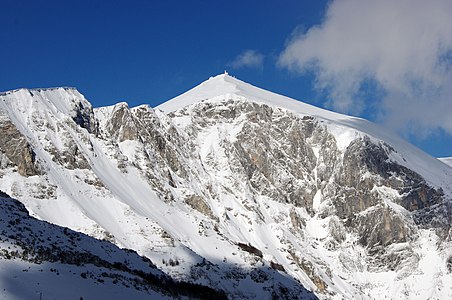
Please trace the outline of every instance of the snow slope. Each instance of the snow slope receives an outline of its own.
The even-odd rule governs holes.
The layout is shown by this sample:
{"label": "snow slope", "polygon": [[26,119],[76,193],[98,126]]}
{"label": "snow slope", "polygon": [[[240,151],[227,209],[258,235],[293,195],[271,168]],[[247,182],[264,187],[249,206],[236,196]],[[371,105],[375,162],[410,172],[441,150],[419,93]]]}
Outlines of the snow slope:
{"label": "snow slope", "polygon": [[[5,195],[0,190],[0,201],[1,205],[0,216],[0,294],[2,299],[60,299],[64,298],[103,299],[170,299],[174,297],[196,295],[196,287],[192,288],[192,295],[182,284],[173,282],[166,274],[156,268],[150,260],[139,256],[135,252],[120,249],[116,246],[106,241],[101,241],[77,232],[38,220],[29,216],[27,211],[21,203]],[[216,292],[203,286],[204,291],[214,296],[222,296]]]}
{"label": "snow slope", "polygon": [[[349,116],[322,109],[297,100],[264,90],[237,79],[225,73],[211,78],[190,90],[156,107],[164,112],[169,113],[200,102],[205,101],[214,103],[237,98],[245,99],[249,101],[266,104],[270,106],[283,108],[301,115],[312,116],[324,121],[334,135],[342,150],[360,135],[367,135],[378,141],[382,141],[390,145],[396,150],[393,157],[398,163],[411,169],[422,175],[430,183],[439,187],[450,187],[451,181],[452,171],[433,158],[416,147],[408,143],[386,129],[364,119]],[[452,187],[448,192],[452,194]]]}
{"label": "snow slope", "polygon": [[[187,205],[162,201],[150,184],[125,154],[133,151],[133,142],[120,143],[119,148],[113,148],[112,141],[97,137],[82,127],[76,126],[74,118],[83,111],[88,118],[92,118],[91,106],[83,96],[71,90],[62,89],[17,90],[0,95],[0,109],[28,140],[36,156],[36,163],[43,172],[42,176],[23,177],[13,167],[2,170],[0,178],[0,187],[9,194],[21,200],[35,217],[100,238],[110,239],[119,246],[135,250],[148,257],[176,279],[193,281],[198,284],[205,284],[227,291],[236,297],[266,297],[273,292],[272,285],[288,288],[290,293],[313,297],[310,293],[294,279],[280,274],[268,266],[272,257],[262,263],[267,280],[263,281],[251,280],[246,277],[263,272],[256,268],[245,267],[248,261],[254,259],[252,254],[245,253],[237,254],[240,249],[235,243],[215,233],[213,224],[208,224],[205,235],[199,235],[205,217],[195,213]],[[96,112],[100,124],[104,123],[102,108]],[[236,274],[226,281],[223,274]],[[125,160],[125,168],[118,166]],[[115,110],[106,109],[105,114]],[[211,273],[206,279],[205,271]],[[262,231],[270,230],[266,225]]]}
{"label": "snow slope", "polygon": [[251,85],[235,78],[227,74],[222,74],[211,78],[190,90],[170,100],[159,105],[156,108],[166,112],[171,112],[196,103],[206,100],[213,102],[223,100],[217,96],[237,96],[245,98],[249,100],[274,106],[285,108],[303,114],[335,120],[348,119],[354,119],[351,117],[326,110],[277,94],[268,91]]}
{"label": "snow slope", "polygon": [[[0,141],[0,188],[24,203],[33,216],[132,249],[149,258],[160,268],[175,278],[202,284],[226,291],[231,298],[292,298],[299,297],[333,299],[359,297],[364,299],[450,297],[451,291],[446,262],[452,254],[448,242],[436,247],[437,238],[431,223],[447,224],[447,216],[441,215],[452,194],[452,169],[368,121],[331,112],[257,88],[225,74],[212,78],[184,94],[153,109],[147,106],[131,108],[124,102],[111,107],[93,109],[87,100],[75,90],[63,88],[31,90],[23,89],[0,94],[0,125],[9,130],[12,139],[25,140],[32,151],[28,163],[33,174],[22,174],[12,158],[17,152],[13,144]],[[423,222],[423,228],[417,226],[416,221]]]}
{"label": "snow slope", "polygon": [[448,165],[452,167],[452,157],[447,157],[443,158],[439,158],[439,160]]}

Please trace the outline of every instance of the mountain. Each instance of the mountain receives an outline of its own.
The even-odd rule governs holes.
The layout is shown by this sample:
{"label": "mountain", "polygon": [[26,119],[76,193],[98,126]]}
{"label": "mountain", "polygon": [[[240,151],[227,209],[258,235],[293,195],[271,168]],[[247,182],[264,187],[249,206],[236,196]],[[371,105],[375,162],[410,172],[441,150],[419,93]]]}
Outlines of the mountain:
{"label": "mountain", "polygon": [[439,158],[439,160],[452,167],[452,157],[446,157],[444,158]]}
{"label": "mountain", "polygon": [[149,259],[139,256],[134,251],[121,249],[107,241],[101,241],[74,231],[36,219],[30,216],[23,204],[0,191],[1,210],[0,226],[2,230],[0,234],[0,287],[2,299],[30,299],[37,298],[41,299],[66,298],[70,297],[80,299],[86,298],[119,299],[129,298],[138,299],[171,299],[175,297],[196,297],[208,299],[225,297],[223,293],[204,286],[181,282],[174,282],[170,277],[159,270]]}
{"label": "mountain", "polygon": [[144,105],[131,108],[124,102],[108,107],[95,108],[74,88],[16,90],[0,94],[0,189],[22,202],[33,217],[116,244],[122,248],[133,249],[175,280],[206,285],[215,290],[225,292],[229,298],[328,299],[356,298],[371,299],[394,298],[403,299],[452,298],[452,259],[451,234],[452,168],[370,122],[324,110],[253,86],[224,74],[209,79],[191,90],[155,108]]}

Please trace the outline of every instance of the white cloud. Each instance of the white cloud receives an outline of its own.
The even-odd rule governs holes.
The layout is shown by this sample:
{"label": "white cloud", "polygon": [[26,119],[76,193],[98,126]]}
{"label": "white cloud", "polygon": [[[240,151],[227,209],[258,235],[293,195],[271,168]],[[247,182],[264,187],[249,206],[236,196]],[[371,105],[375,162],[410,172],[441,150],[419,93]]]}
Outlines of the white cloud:
{"label": "white cloud", "polygon": [[358,114],[370,106],[374,107],[376,103],[366,103],[365,96],[369,82],[379,91],[380,99],[376,106],[380,119],[396,129],[412,132],[428,134],[431,130],[441,128],[452,134],[452,0],[334,0],[328,7],[322,23],[304,32],[294,34],[279,59],[279,65],[297,72],[313,71],[316,77],[316,87],[328,93],[330,106],[334,109]]}
{"label": "white cloud", "polygon": [[254,50],[246,50],[237,56],[231,63],[231,67],[235,69],[244,68],[259,68],[259,69],[263,68],[263,63],[264,55]]}

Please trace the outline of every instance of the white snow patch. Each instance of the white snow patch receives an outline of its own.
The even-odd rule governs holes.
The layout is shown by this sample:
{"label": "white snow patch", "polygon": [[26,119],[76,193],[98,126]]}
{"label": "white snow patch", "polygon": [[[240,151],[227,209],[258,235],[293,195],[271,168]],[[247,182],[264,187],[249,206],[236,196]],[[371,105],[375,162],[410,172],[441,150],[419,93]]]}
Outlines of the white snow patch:
{"label": "white snow patch", "polygon": [[318,189],[313,199],[313,207],[314,211],[318,211],[319,210],[322,198],[322,193],[321,189]]}
{"label": "white snow patch", "polygon": [[439,158],[439,160],[446,164],[447,164],[447,165],[452,167],[452,157],[446,157],[442,158]]}
{"label": "white snow patch", "polygon": [[306,230],[309,235],[313,238],[318,239],[322,239],[326,238],[329,234],[329,225],[328,227],[329,222],[329,218],[319,219],[318,217],[314,217],[312,218],[306,222]]}

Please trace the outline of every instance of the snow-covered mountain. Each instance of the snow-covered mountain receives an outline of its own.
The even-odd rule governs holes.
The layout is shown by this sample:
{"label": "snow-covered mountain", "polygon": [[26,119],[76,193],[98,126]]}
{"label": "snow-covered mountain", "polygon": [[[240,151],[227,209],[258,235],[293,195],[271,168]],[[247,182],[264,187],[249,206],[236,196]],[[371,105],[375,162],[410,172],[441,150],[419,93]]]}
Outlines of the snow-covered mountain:
{"label": "snow-covered mountain", "polygon": [[440,160],[446,164],[452,167],[452,157],[445,157],[443,158],[439,158],[439,160]]}
{"label": "snow-covered mountain", "polygon": [[175,297],[198,297],[207,299],[218,298],[224,298],[224,293],[201,285],[194,285],[184,282],[176,282],[157,268],[148,258],[141,257],[131,250],[122,250],[108,241],[101,241],[69,229],[38,220],[30,216],[23,204],[0,191],[1,208],[0,213],[0,294],[2,299],[55,299],[70,298],[123,299],[127,298],[140,299],[171,299]]}
{"label": "snow-covered mountain", "polygon": [[333,299],[352,298],[375,299],[390,298],[405,299],[452,298],[452,254],[450,225],[452,221],[452,168],[368,121],[331,112],[257,88],[224,74],[209,79],[191,90],[153,109],[144,105],[130,109],[126,103],[94,109],[77,90],[70,88],[16,90],[0,94],[0,189],[22,202],[34,217],[137,251],[174,279],[207,285],[216,290],[224,290],[230,298],[310,298]]}

